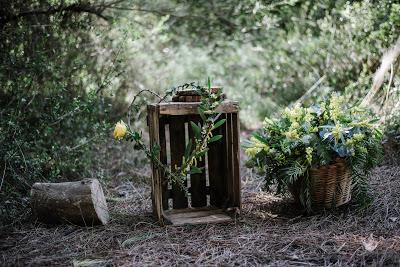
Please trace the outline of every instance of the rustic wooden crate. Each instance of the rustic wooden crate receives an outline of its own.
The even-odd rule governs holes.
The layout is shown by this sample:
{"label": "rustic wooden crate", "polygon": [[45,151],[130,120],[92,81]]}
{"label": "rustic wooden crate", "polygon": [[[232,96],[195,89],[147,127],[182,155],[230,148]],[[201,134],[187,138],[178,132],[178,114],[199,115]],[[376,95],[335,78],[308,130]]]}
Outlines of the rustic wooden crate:
{"label": "rustic wooden crate", "polygon": [[[217,110],[222,113],[220,119],[225,118],[226,122],[219,128],[215,130],[215,134],[222,134],[223,138],[216,142],[210,144],[208,153],[198,165],[199,167],[204,166],[206,170],[199,174],[193,174],[188,177],[189,193],[188,198],[178,186],[169,184],[163,172],[153,165],[152,186],[152,194],[153,212],[161,225],[168,224],[178,225],[223,222],[231,221],[233,213],[238,213],[241,207],[239,160],[239,131],[238,102],[224,100]],[[160,146],[159,158],[162,162],[171,166],[180,166],[184,152],[186,144],[193,135],[190,125],[190,121],[200,123],[202,118],[196,113],[200,102],[171,102],[148,105],[148,120],[151,148],[155,143]],[[174,99],[177,101],[184,101],[199,100],[193,96],[186,96]]]}

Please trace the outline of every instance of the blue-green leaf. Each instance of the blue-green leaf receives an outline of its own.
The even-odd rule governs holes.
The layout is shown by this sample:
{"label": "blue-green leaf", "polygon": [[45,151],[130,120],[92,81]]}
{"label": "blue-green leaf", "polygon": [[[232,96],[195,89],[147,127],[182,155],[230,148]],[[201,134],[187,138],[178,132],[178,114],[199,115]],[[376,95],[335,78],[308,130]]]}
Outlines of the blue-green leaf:
{"label": "blue-green leaf", "polygon": [[209,139],[208,143],[211,143],[219,140],[224,136],[220,135],[217,135],[213,136],[213,137]]}
{"label": "blue-green leaf", "polygon": [[199,139],[201,138],[201,128],[195,123],[191,121],[190,123],[196,138]]}
{"label": "blue-green leaf", "polygon": [[216,129],[225,123],[226,119],[222,119],[220,120],[214,124],[213,130],[214,129]]}

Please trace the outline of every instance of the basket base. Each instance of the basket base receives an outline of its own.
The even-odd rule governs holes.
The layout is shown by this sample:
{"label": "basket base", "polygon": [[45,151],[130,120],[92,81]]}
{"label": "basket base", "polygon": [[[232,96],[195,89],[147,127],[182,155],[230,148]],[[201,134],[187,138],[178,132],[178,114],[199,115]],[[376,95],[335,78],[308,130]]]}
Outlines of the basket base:
{"label": "basket base", "polygon": [[190,224],[191,225],[201,224],[220,223],[227,223],[233,221],[232,217],[228,215],[228,213],[221,209],[212,208],[208,207],[206,208],[199,208],[177,209],[164,211],[163,217],[167,224],[171,224],[175,226]]}

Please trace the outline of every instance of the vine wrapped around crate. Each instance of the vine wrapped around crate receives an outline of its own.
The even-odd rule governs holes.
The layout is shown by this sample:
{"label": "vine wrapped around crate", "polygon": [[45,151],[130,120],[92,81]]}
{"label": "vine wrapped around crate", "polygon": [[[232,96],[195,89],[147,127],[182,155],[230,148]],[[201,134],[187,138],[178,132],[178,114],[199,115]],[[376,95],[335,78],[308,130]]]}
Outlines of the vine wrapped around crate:
{"label": "vine wrapped around crate", "polygon": [[[236,211],[240,209],[239,148],[238,103],[226,100],[221,88],[212,88],[208,79],[208,87],[201,87],[193,83],[182,86],[169,91],[167,95],[177,94],[173,97],[173,102],[163,102],[166,98],[148,90],[142,90],[134,97],[128,113],[128,125],[121,121],[117,124],[114,131],[114,137],[118,140],[126,139],[134,142],[137,149],[143,150],[152,163],[153,169],[152,186],[153,210],[160,223],[164,225],[164,220],[174,224],[230,221],[231,217],[225,214],[226,209]],[[143,142],[141,133],[130,128],[130,115],[132,110],[139,110],[133,103],[142,92],[149,92],[161,100],[156,104],[148,105],[148,121],[150,140],[149,148]],[[215,171],[213,166],[217,166],[223,170]],[[166,147],[168,142],[172,142],[167,151]],[[218,180],[218,186],[213,186],[214,182]],[[166,160],[168,153],[170,160]],[[182,216],[187,218],[182,220]]]}
{"label": "vine wrapped around crate", "polygon": [[[188,190],[187,195],[178,185],[169,183],[165,173],[153,164],[152,191],[153,209],[156,216],[161,224],[168,223],[178,225],[187,223],[191,224],[223,222],[232,221],[231,215],[240,209],[239,141],[238,103],[233,101],[223,100],[215,110],[218,115],[218,121],[223,123],[217,123],[210,129],[215,142],[208,142],[208,149],[197,161],[196,167],[203,171],[188,172],[186,181]],[[158,144],[160,148],[160,162],[172,168],[188,157],[187,148],[199,141],[199,129],[204,129],[204,116],[199,109],[201,102],[196,102],[196,92],[184,91],[179,93],[174,98],[175,102],[154,104],[148,106],[148,119],[151,144]]]}

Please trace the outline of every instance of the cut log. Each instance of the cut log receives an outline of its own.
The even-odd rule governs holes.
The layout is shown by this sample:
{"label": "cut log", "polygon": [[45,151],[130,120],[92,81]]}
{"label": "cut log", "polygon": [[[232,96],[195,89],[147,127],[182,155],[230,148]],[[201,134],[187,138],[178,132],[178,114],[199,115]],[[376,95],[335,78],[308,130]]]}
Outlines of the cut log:
{"label": "cut log", "polygon": [[60,223],[68,223],[89,226],[97,224],[106,224],[109,219],[108,210],[105,197],[98,179],[86,179],[84,180],[75,182],[53,183],[35,183],[31,190],[31,199],[33,212],[40,221],[51,224]]}

